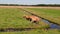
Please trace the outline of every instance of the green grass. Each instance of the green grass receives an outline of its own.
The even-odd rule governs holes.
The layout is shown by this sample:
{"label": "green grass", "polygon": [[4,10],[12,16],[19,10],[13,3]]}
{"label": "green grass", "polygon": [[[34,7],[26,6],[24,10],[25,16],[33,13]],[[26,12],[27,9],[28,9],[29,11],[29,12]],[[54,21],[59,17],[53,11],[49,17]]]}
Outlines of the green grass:
{"label": "green grass", "polygon": [[22,27],[22,28],[30,24],[29,21],[23,19],[22,16],[23,15],[25,14],[21,11],[22,10],[16,9],[10,8],[12,9],[8,8],[0,8],[0,28],[11,27],[15,28],[20,27],[18,28]]}
{"label": "green grass", "polygon": [[[16,8],[0,8],[0,28],[43,28],[48,27],[48,24],[45,23],[41,21],[40,24],[41,25],[37,25],[33,23],[32,23],[29,21],[23,18],[24,15],[30,15],[27,13],[23,12],[23,10]],[[44,24],[44,25],[43,26],[43,24]]]}
{"label": "green grass", "polygon": [[[53,30],[55,29],[51,30],[42,30],[45,28],[48,28],[49,26],[49,25],[41,21],[40,20],[39,25],[32,23],[29,21],[23,18],[23,15],[30,15],[30,14],[23,12],[23,10],[16,8],[0,8],[0,28],[38,28],[33,30],[28,31],[24,31],[16,32],[0,32],[0,34],[60,34],[60,30]],[[38,14],[40,14],[40,12],[38,10],[38,8],[36,12],[38,11],[37,15]],[[43,28],[43,29],[37,29],[39,28]],[[34,8],[34,10],[35,10],[35,9]],[[43,12],[42,11],[42,13],[43,13]]]}
{"label": "green grass", "polygon": [[49,20],[55,22],[55,23],[60,24],[60,10],[55,9],[51,9],[43,8],[27,8],[25,9],[35,14],[37,14],[37,15]]}
{"label": "green grass", "polygon": [[47,30],[36,29],[34,30],[26,31],[14,32],[0,32],[0,34],[60,34],[60,30],[55,29],[51,30],[53,29],[46,31]]}

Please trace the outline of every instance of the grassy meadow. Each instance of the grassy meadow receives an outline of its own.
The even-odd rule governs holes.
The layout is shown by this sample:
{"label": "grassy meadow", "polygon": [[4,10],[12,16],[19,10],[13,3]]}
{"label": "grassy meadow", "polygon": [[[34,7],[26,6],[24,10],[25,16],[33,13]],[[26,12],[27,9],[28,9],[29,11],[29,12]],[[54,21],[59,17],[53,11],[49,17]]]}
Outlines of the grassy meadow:
{"label": "grassy meadow", "polygon": [[[32,23],[29,21],[23,18],[24,15],[30,15],[27,13],[23,12],[23,10],[16,8],[0,8],[0,28],[42,28],[40,27],[44,28],[45,26],[48,27],[48,24],[45,23],[41,21],[40,24],[41,25],[37,25],[33,23]],[[43,24],[44,24],[44,25],[43,26]]]}
{"label": "grassy meadow", "polygon": [[[23,18],[24,15],[31,15],[29,13],[25,13],[24,11],[18,8],[0,8],[0,28],[36,28],[37,29],[29,30],[29,31],[20,31],[19,32],[17,31],[17,32],[0,32],[0,34],[60,34],[60,30],[57,30],[58,29],[44,30],[44,28],[48,28],[49,27],[49,25],[41,21],[39,22],[39,25],[38,24],[32,23],[31,22]],[[60,10],[52,10],[52,9],[51,10],[49,9],[47,10],[47,9],[38,9],[38,8],[32,8],[30,9],[29,7],[28,10],[32,10],[33,13],[35,13],[40,16],[42,15],[42,18],[44,16],[45,19],[47,17],[47,20],[48,18],[51,20],[53,18],[53,20],[52,21],[54,21],[55,22],[54,20],[56,20],[57,19],[57,21],[56,22],[60,24],[59,22],[60,22],[59,20],[60,20],[60,19],[57,19],[57,17],[59,17],[60,14],[59,12]],[[48,12],[48,11],[51,11],[51,12]],[[50,19],[49,17],[51,17]],[[56,12],[56,11],[58,11]],[[55,13],[53,14],[53,13]],[[42,28],[40,29],[40,28]],[[53,12],[52,12],[53,11]],[[55,12],[54,11],[55,11]],[[57,12],[58,12],[58,13]]]}

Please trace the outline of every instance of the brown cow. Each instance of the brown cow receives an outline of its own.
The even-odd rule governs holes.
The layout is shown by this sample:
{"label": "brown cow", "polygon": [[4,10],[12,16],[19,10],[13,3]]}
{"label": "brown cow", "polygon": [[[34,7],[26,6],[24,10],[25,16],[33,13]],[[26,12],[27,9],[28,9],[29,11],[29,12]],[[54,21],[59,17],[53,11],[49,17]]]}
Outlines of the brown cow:
{"label": "brown cow", "polygon": [[26,17],[26,19],[31,21],[31,22],[35,23],[39,22],[40,18],[35,16],[26,16],[28,15],[24,16],[25,19]]}

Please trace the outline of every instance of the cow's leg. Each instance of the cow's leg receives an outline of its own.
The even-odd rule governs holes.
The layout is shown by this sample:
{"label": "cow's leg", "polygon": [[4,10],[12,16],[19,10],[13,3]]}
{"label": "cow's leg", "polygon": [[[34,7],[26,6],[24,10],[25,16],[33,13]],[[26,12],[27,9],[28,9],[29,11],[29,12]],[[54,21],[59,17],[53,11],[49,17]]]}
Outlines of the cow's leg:
{"label": "cow's leg", "polygon": [[37,21],[32,20],[31,22],[34,23],[38,24],[37,23]]}
{"label": "cow's leg", "polygon": [[33,21],[33,23],[38,24],[39,24],[39,21]]}
{"label": "cow's leg", "polygon": [[27,20],[32,21],[32,19],[31,18],[27,18]]}
{"label": "cow's leg", "polygon": [[34,23],[39,24],[39,22],[35,20],[31,19],[31,23]]}
{"label": "cow's leg", "polygon": [[32,24],[33,22],[33,20],[31,19]]}
{"label": "cow's leg", "polygon": [[28,20],[31,18],[26,18]]}
{"label": "cow's leg", "polygon": [[32,21],[31,17],[29,20]]}
{"label": "cow's leg", "polygon": [[38,24],[38,22],[36,21],[34,21],[32,22]]}

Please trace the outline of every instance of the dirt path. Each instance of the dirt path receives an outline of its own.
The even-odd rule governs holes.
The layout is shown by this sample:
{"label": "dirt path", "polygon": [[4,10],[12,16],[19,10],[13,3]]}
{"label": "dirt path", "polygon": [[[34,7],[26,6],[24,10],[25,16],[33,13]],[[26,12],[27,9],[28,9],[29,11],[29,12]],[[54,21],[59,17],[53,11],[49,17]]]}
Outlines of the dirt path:
{"label": "dirt path", "polygon": [[0,6],[0,8],[45,8],[50,9],[48,8],[53,9],[60,9],[60,7],[43,7],[39,6],[41,7],[37,6],[39,7],[33,6]]}

